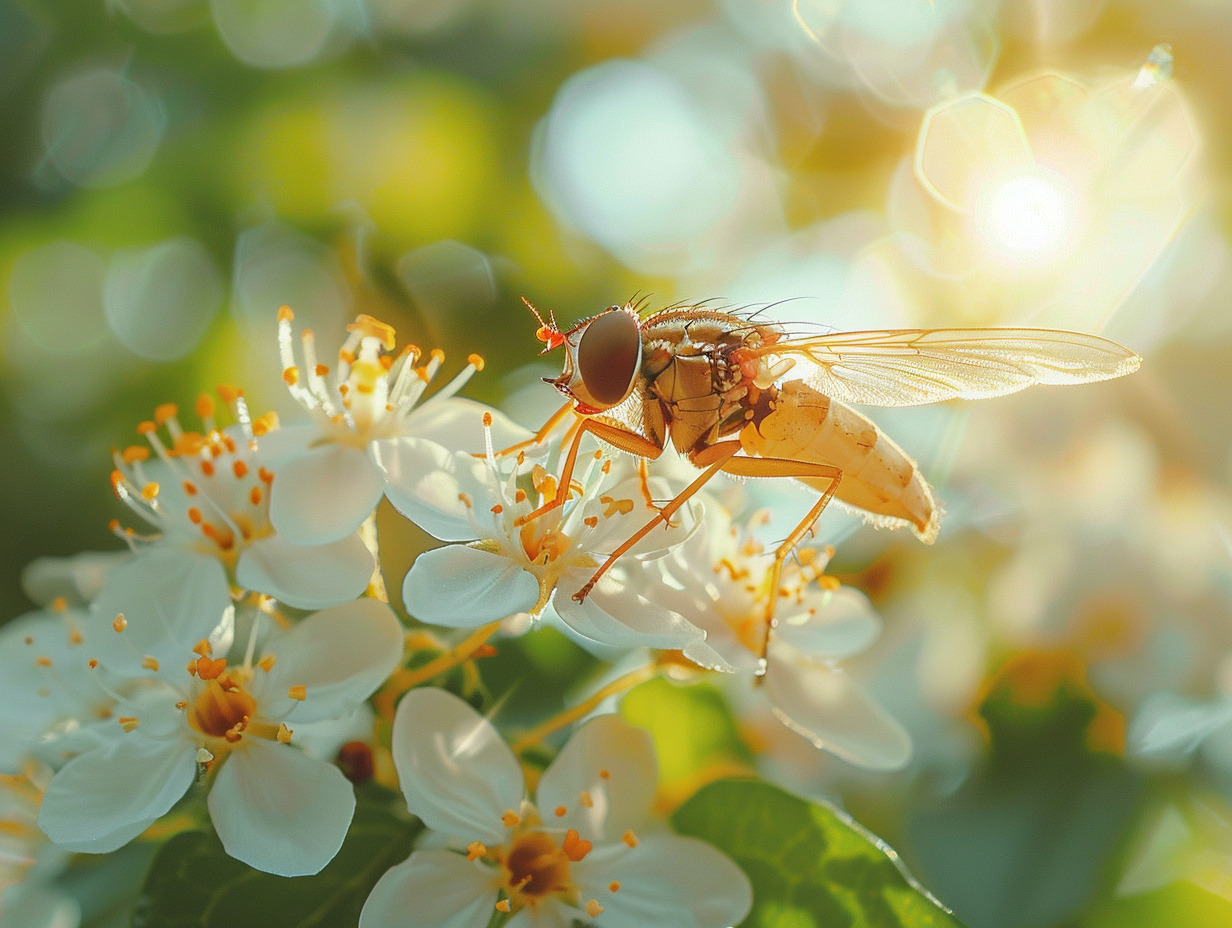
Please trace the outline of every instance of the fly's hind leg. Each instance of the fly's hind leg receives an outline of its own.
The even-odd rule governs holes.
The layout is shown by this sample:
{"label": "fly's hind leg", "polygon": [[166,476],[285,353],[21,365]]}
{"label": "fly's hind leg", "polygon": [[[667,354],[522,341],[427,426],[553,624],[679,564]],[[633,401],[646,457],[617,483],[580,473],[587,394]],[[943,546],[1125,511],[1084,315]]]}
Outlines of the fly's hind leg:
{"label": "fly's hind leg", "polygon": [[786,459],[734,457],[721,469],[725,472],[737,476],[766,477],[784,477],[830,481],[818,500],[777,549],[767,575],[767,598],[764,634],[758,656],[757,682],[766,674],[768,649],[773,631],[777,623],[775,612],[783,563],[816,522],[833,497],[842,477],[842,471],[834,466]]}

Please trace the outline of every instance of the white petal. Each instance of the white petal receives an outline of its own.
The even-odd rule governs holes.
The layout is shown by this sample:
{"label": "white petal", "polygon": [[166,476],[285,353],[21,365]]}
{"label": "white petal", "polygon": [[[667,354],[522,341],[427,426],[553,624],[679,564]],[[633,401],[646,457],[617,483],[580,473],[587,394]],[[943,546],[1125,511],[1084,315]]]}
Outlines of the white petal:
{"label": "white petal", "polygon": [[54,775],[43,797],[38,824],[53,842],[69,850],[96,853],[108,852],[124,845],[170,809],[190,787],[196,775],[195,747],[187,741],[148,739],[135,732],[121,735],[111,742],[72,759]]}
{"label": "white petal", "polygon": [[[673,928],[718,928],[741,923],[752,906],[752,890],[748,878],[731,859],[700,839],[667,834],[642,835],[636,847],[615,846],[596,849],[572,870],[584,900],[596,898],[604,908],[599,924],[604,928],[642,928],[649,925],[669,925]],[[608,887],[613,880],[620,883],[619,891],[612,893]]]}
{"label": "white petal", "polygon": [[374,569],[374,559],[358,534],[351,534],[335,542],[318,546],[302,546],[293,544],[277,533],[252,543],[241,555],[236,570],[236,581],[245,588],[270,595],[295,608],[318,609],[353,600],[365,591]]}
{"label": "white petal", "polygon": [[288,460],[306,454],[322,437],[321,429],[314,425],[304,424],[280,425],[259,438],[258,455],[261,462],[276,472]]}
{"label": "white petal", "polygon": [[500,489],[497,478],[484,460],[465,452],[454,452],[432,441],[410,438],[396,438],[374,442],[374,455],[385,476],[385,493],[397,510],[433,536],[443,541],[466,541],[498,535],[491,507],[501,502]]}
{"label": "white petal", "polygon": [[[658,776],[654,751],[650,735],[613,714],[593,717],[577,730],[543,774],[537,790],[537,805],[549,823],[565,828],[576,827],[584,838],[597,842],[619,840],[626,830],[639,828],[648,818],[657,788]],[[567,811],[563,817],[554,816],[555,810],[562,805]],[[578,800],[583,793],[589,798],[589,807]]]}
{"label": "white petal", "polygon": [[355,532],[380,501],[383,491],[382,476],[365,451],[355,447],[331,443],[313,449],[301,456],[288,459],[277,469],[271,489],[269,518],[276,531],[294,544],[319,545],[339,540]]}
{"label": "white petal", "polygon": [[463,545],[453,544],[425,552],[418,557],[405,577],[402,591],[405,608],[413,616],[422,622],[453,627],[474,627],[502,619],[515,613],[529,610],[538,601],[538,580],[514,561],[501,555]]}
{"label": "white petal", "polygon": [[762,686],[780,720],[816,745],[857,766],[880,770],[897,770],[907,763],[911,754],[911,740],[901,725],[867,696],[860,687],[838,668],[810,661],[781,642],[772,642],[768,667]]}
{"label": "white petal", "polygon": [[388,870],[375,885],[360,914],[359,928],[484,928],[492,918],[497,897],[491,872],[461,855],[444,849],[416,850],[406,861]]}
{"label": "white petal", "polygon": [[1129,728],[1128,739],[1128,751],[1132,754],[1144,755],[1161,754],[1187,754],[1192,752],[1209,736],[1232,721],[1232,699],[1197,700],[1165,690],[1158,690],[1148,695],[1140,704]]}
{"label": "white petal", "polygon": [[459,697],[435,688],[421,688],[409,692],[397,706],[391,746],[395,765],[410,811],[432,829],[467,843],[476,840],[491,844],[504,843],[508,833],[500,817],[507,811],[520,809],[524,788],[521,766],[494,727]]}
{"label": "white petal", "polygon": [[[610,488],[604,487],[600,499],[593,499],[586,504],[583,516],[597,520],[595,527],[585,538],[585,546],[592,552],[608,554],[659,514],[658,510],[648,505],[638,477],[621,482]],[[627,557],[643,556],[665,551],[686,541],[698,526],[702,513],[702,506],[689,503],[672,516],[670,527],[659,524],[629,550]],[[653,479],[648,484],[652,499],[664,502],[676,495],[663,480]],[[621,512],[602,502],[607,497],[617,500],[630,500],[634,505],[629,512]]]}
{"label": "white petal", "polygon": [[[804,599],[805,611],[781,616],[775,634],[793,647],[806,654],[823,659],[839,659],[862,652],[876,640],[881,630],[881,622],[865,595],[846,586],[836,591],[811,591]],[[811,608],[817,610],[811,615],[807,612]]]}
{"label": "white petal", "polygon": [[481,453],[485,451],[483,420],[484,412],[492,415],[491,431],[494,450],[498,451],[534,436],[532,432],[514,422],[499,410],[463,397],[454,397],[443,401],[430,401],[415,410],[408,420],[406,434],[412,437],[430,440],[455,451]]}
{"label": "white petal", "polygon": [[[292,715],[295,720],[309,721],[347,716],[386,680],[401,660],[404,628],[388,605],[374,599],[361,599],[314,613],[285,632],[269,640],[262,651],[275,656],[276,662],[269,672],[258,669],[253,688],[262,718],[274,722]],[[291,686],[305,686],[307,697],[303,701],[291,700],[287,694]]]}
{"label": "white petal", "polygon": [[[213,636],[232,614],[229,582],[222,564],[213,558],[175,549],[155,547],[110,571],[102,591],[91,607],[91,627],[86,630],[92,655],[110,670],[127,675],[142,675],[142,660],[148,655],[165,665],[182,665],[191,654],[190,650],[199,640]],[[117,614],[125,617],[124,631],[116,633],[113,627]]]}
{"label": "white petal", "polygon": [[590,571],[586,569],[568,571],[562,576],[553,604],[561,620],[579,634],[602,643],[623,647],[645,647],[682,650],[704,639],[704,633],[676,613],[649,601],[639,594],[630,577],[641,579],[645,576],[637,567],[637,573],[617,570],[606,574],[580,604],[571,596],[590,579]]}
{"label": "white petal", "polygon": [[352,786],[339,769],[323,761],[310,758],[293,747],[253,737],[227,759],[210,790],[208,808],[217,833],[229,855],[257,869],[283,876],[299,876],[317,873],[335,856],[342,844],[353,815],[355,802]]}
{"label": "white petal", "polygon": [[[24,757],[36,740],[60,719],[87,716],[95,706],[109,701],[97,686],[98,676],[90,671],[86,663],[88,656],[84,644],[75,648],[70,643],[69,613],[62,616],[49,612],[31,612],[0,628],[0,741],[0,773],[16,774],[20,771]],[[75,609],[71,614],[79,626],[85,625],[86,614]]]}

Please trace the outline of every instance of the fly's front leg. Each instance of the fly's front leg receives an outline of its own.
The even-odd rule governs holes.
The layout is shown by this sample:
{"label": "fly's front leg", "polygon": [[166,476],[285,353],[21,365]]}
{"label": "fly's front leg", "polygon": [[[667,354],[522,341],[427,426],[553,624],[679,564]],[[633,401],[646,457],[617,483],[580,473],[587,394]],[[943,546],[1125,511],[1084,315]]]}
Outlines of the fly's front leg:
{"label": "fly's front leg", "polygon": [[760,682],[766,672],[769,643],[777,621],[775,614],[783,563],[795,547],[811,529],[833,497],[842,477],[842,471],[835,466],[784,459],[739,457],[733,459],[722,469],[727,473],[738,476],[767,477],[789,477],[799,479],[828,480],[829,484],[819,499],[776,550],[767,575],[767,600],[764,635],[759,652],[756,682]]}
{"label": "fly's front leg", "polygon": [[[531,438],[525,439],[507,447],[493,452],[496,457],[503,457],[526,448],[543,444],[552,433],[557,430],[573,408],[573,403],[569,401],[562,405]],[[486,453],[476,453],[474,457],[484,457]]]}
{"label": "fly's front leg", "polygon": [[561,472],[555,496],[535,510],[516,519],[515,526],[520,526],[562,505],[568,496],[583,436],[588,432],[619,449],[645,458],[656,459],[662,452],[663,446],[637,433],[616,424],[591,417],[584,417],[578,426]]}

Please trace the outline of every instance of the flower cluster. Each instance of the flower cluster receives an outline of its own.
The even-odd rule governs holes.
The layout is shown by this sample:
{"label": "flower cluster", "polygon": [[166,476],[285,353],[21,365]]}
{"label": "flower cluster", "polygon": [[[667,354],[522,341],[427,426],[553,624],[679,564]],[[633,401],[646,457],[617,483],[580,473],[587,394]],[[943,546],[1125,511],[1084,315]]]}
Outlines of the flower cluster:
{"label": "flower cluster", "polygon": [[[572,918],[610,927],[656,923],[719,926],[738,923],[752,906],[749,881],[731,860],[698,839],[676,836],[654,817],[657,772],[651,737],[613,714],[587,720],[541,773],[509,750],[495,726],[449,690],[427,685],[492,648],[487,642],[552,623],[604,658],[652,649],[648,669],[623,678],[635,682],[669,667],[698,675],[715,670],[754,686],[788,728],[859,767],[892,769],[905,763],[911,748],[903,730],[837,664],[872,643],[880,627],[866,599],[825,574],[831,551],[804,545],[786,562],[773,561],[717,493],[689,493],[673,466],[616,457],[578,431],[583,420],[565,409],[534,435],[490,408],[454,395],[484,363],[475,355],[450,383],[431,391],[445,356],[397,345],[392,328],[362,314],[351,326],[334,368],[320,362],[310,330],[294,341],[292,312],[278,314],[283,379],[309,420],[283,428],[273,415],[253,417],[239,389],[218,388],[229,425],[211,396],[200,397],[191,422],[169,403],[137,428],[142,442],[115,451],[111,487],[140,525],[112,524],[124,552],[34,564],[27,584],[44,607],[9,624],[0,635],[0,765],[6,808],[20,809],[21,861],[39,845],[73,852],[110,853],[163,822],[190,822],[202,804],[227,854],[257,869],[289,877],[317,873],[340,851],[357,805],[350,777],[376,774],[397,785],[431,837],[379,881],[362,913],[363,925],[486,925],[500,911],[514,924],[562,925]],[[377,547],[375,511],[382,499],[446,545],[419,554],[401,582],[404,619],[389,605]],[[540,727],[522,750],[598,707],[622,685],[610,686]],[[342,744],[373,759],[365,773],[336,760]],[[419,625],[467,631],[469,638],[448,645]],[[39,869],[22,866],[4,877],[13,884]]]}

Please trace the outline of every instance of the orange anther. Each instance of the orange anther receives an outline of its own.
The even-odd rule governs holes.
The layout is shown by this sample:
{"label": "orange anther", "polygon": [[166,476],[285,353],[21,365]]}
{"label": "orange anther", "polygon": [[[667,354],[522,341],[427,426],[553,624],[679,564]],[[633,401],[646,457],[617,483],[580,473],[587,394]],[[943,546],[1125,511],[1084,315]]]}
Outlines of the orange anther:
{"label": "orange anther", "polygon": [[575,863],[582,861],[592,849],[592,842],[580,838],[578,831],[574,829],[569,829],[566,834],[561,846],[562,851],[570,861]]}
{"label": "orange anther", "polygon": [[148,460],[150,456],[150,450],[147,446],[132,445],[125,448],[121,453],[121,459],[127,464]]}
{"label": "orange anther", "polygon": [[207,657],[199,657],[195,665],[197,675],[204,680],[211,680],[220,677],[225,671],[227,666],[225,658],[211,659]]}
{"label": "orange anther", "polygon": [[479,354],[469,354],[467,360],[469,365],[473,366],[478,371],[483,371],[485,364],[484,360]]}
{"label": "orange anther", "polygon": [[252,425],[254,435],[258,437],[265,435],[279,427],[279,420],[276,412],[270,411],[253,420]]}
{"label": "orange anther", "polygon": [[142,487],[141,494],[143,498],[148,501],[152,501],[157,498],[160,488],[159,483],[151,481],[147,483]]}
{"label": "orange anther", "polygon": [[201,639],[195,644],[191,650],[198,655],[207,657],[212,655],[212,646],[208,639]]}
{"label": "orange anther", "polygon": [[125,732],[131,732],[137,728],[139,724],[139,719],[132,717],[119,717],[117,720]]}
{"label": "orange anther", "polygon": [[118,633],[123,632],[126,628],[128,623],[124,615],[122,613],[116,615],[113,620],[112,625],[113,629]]}
{"label": "orange anther", "polygon": [[257,666],[264,671],[268,672],[272,670],[276,662],[276,655],[271,653],[264,656],[257,662]]}
{"label": "orange anther", "polygon": [[293,365],[284,369],[282,373],[282,378],[288,386],[294,386],[298,384],[299,380],[299,371],[297,366]]}
{"label": "orange anther", "polygon": [[484,857],[487,853],[487,848],[481,841],[473,841],[467,845],[467,860],[472,861]]}
{"label": "orange anther", "polygon": [[276,736],[277,740],[281,743],[290,743],[294,731],[290,729],[284,723],[280,723]]}
{"label": "orange anther", "polygon": [[263,495],[260,487],[255,486],[250,490],[249,497],[250,503],[255,507],[260,505],[263,498]]}
{"label": "orange anther", "polygon": [[232,469],[234,474],[237,479],[243,479],[248,473],[248,465],[242,460],[237,459],[233,463]]}
{"label": "orange anther", "polygon": [[205,393],[201,393],[198,397],[195,404],[195,411],[198,417],[203,420],[213,417],[216,409],[215,404],[212,397]]}
{"label": "orange anther", "polygon": [[303,701],[306,699],[306,687],[303,685],[297,685],[289,688],[288,693],[288,697],[294,700]]}
{"label": "orange anther", "polygon": [[158,425],[162,425],[171,419],[175,418],[178,414],[178,408],[176,404],[172,403],[165,403],[157,406],[154,412],[154,420]]}
{"label": "orange anther", "polygon": [[627,830],[622,837],[621,841],[631,848],[638,846],[638,838],[632,830]]}
{"label": "orange anther", "polygon": [[502,822],[506,827],[510,828],[514,827],[520,823],[521,819],[519,815],[511,810],[507,810],[501,817]]}
{"label": "orange anther", "polygon": [[567,807],[563,805],[555,807],[554,813],[556,817],[564,817],[567,813]]}
{"label": "orange anther", "polygon": [[594,804],[593,799],[588,791],[583,791],[579,793],[579,803],[585,808],[593,808]]}
{"label": "orange anther", "polygon": [[243,396],[243,389],[229,384],[220,384],[215,388],[222,401],[229,405],[233,404],[239,397]]}
{"label": "orange anther", "polygon": [[151,656],[145,656],[142,661],[142,667],[153,672],[157,672],[160,667],[159,661],[155,658]]}
{"label": "orange anther", "polygon": [[504,913],[508,913],[513,909],[509,899],[501,899],[495,905],[496,909]]}
{"label": "orange anther", "polygon": [[617,892],[621,887],[621,883],[618,881],[612,881],[609,885],[609,891],[613,892]]}
{"label": "orange anther", "polygon": [[291,322],[294,318],[294,314],[291,308],[286,305],[282,305],[277,312],[277,322]]}
{"label": "orange anther", "polygon": [[52,666],[52,662],[50,658],[45,656],[40,656],[35,659],[36,666],[45,668],[49,668]]}
{"label": "orange anther", "polygon": [[585,909],[589,917],[595,918],[605,910],[595,899],[591,899],[586,904]]}

